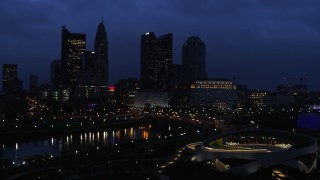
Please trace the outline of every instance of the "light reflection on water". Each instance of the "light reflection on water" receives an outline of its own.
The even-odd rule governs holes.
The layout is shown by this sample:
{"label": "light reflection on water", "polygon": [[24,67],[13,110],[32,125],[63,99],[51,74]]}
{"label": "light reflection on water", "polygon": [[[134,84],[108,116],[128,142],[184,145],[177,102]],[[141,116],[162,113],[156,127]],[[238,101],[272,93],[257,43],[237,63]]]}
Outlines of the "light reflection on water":
{"label": "light reflection on water", "polygon": [[147,139],[151,137],[155,137],[159,133],[151,132],[150,131],[151,126],[144,126],[140,127],[134,127],[122,129],[111,130],[91,132],[86,132],[79,134],[72,134],[61,136],[54,136],[47,138],[31,140],[25,140],[21,141],[2,144],[2,149],[0,155],[0,159],[10,159],[17,164],[22,163],[20,160],[21,157],[42,154],[47,153],[45,154],[53,155],[53,157],[58,157],[67,154],[73,153],[76,151],[80,152],[88,149],[92,147],[103,146],[107,146],[117,144],[128,141],[143,139]]}

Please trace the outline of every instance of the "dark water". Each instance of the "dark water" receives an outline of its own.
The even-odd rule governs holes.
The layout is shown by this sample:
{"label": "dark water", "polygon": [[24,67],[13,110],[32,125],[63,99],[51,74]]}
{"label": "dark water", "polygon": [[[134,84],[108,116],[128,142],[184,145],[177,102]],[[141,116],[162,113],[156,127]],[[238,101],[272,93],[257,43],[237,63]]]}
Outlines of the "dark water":
{"label": "dark water", "polygon": [[53,157],[57,157],[72,153],[81,152],[89,149],[93,147],[96,148],[113,145],[124,142],[128,141],[132,141],[151,138],[159,135],[159,132],[155,132],[154,130],[150,131],[152,125],[135,127],[125,128],[121,128],[112,130],[98,131],[94,132],[78,133],[61,136],[54,136],[46,138],[27,140],[20,141],[8,143],[0,143],[1,147],[0,154],[0,159],[9,159],[13,161],[17,166],[22,164],[20,157],[42,154],[46,153],[53,156]]}

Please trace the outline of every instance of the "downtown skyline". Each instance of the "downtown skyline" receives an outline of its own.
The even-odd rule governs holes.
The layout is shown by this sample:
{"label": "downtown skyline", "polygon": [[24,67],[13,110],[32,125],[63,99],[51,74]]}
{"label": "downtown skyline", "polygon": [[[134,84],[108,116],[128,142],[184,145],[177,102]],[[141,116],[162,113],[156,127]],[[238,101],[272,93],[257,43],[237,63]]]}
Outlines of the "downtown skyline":
{"label": "downtown skyline", "polygon": [[[60,29],[62,25],[66,25],[73,33],[83,33],[87,35],[87,50],[93,50],[94,38],[97,25],[103,15],[109,42],[109,73],[110,85],[114,84],[120,79],[125,79],[129,77],[140,77],[140,34],[150,31],[160,34],[173,33],[173,64],[181,64],[182,46],[184,41],[190,36],[195,35],[200,37],[205,43],[207,50],[206,56],[207,72],[209,78],[236,78],[237,83],[246,85],[250,88],[255,88],[275,90],[277,85],[284,82],[282,77],[308,77],[306,83],[310,90],[320,90],[320,72],[319,68],[320,50],[320,28],[316,21],[318,15],[316,10],[320,3],[315,1],[299,2],[300,1],[264,2],[260,1],[254,2],[246,1],[242,3],[229,1],[224,2],[210,1],[197,2],[176,0],[170,3],[166,1],[154,3],[142,0],[133,2],[125,1],[116,2],[106,1],[100,1],[92,2],[88,7],[85,1],[58,1],[54,2],[30,0],[21,3],[21,7],[16,5],[17,12],[10,10],[18,1],[6,1],[0,3],[0,9],[3,14],[3,20],[4,28],[0,30],[1,43],[6,44],[1,51],[2,55],[1,64],[18,64],[18,77],[24,81],[24,87],[28,87],[28,77],[32,74],[39,74],[39,83],[50,83],[50,62],[54,59],[59,59],[61,50]],[[49,12],[42,9],[49,8]],[[74,12],[83,12],[78,15]],[[298,80],[292,82],[299,84]],[[72,6],[73,2],[77,6]]]}

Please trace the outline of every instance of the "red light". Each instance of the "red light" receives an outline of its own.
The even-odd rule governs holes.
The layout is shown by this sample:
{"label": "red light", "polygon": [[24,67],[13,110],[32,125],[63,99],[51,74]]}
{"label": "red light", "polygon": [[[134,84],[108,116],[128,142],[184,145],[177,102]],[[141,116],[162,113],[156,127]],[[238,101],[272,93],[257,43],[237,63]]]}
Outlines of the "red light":
{"label": "red light", "polygon": [[110,92],[114,92],[115,90],[115,86],[109,86],[109,90]]}

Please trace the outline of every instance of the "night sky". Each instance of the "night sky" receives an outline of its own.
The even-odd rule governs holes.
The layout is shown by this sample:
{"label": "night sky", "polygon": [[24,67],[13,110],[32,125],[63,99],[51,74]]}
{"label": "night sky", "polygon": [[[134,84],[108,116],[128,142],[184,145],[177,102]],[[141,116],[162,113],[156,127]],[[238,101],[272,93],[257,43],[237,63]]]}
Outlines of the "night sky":
{"label": "night sky", "polygon": [[[114,84],[117,80],[130,77],[140,77],[140,35],[151,30],[158,36],[167,33],[173,33],[174,45],[174,63],[181,63],[181,48],[184,41],[191,35],[199,35],[206,45],[207,52],[206,67],[208,78],[236,78],[238,84],[246,84],[249,88],[255,88],[275,90],[277,84],[284,83],[283,77],[309,77],[306,82],[311,90],[320,90],[320,0],[314,0],[0,0],[0,11],[1,75],[3,63],[13,63],[18,64],[19,78],[23,80],[26,89],[28,85],[28,75],[33,74],[38,74],[40,83],[49,82],[50,62],[54,59],[60,59],[61,26],[65,25],[73,33],[87,33],[87,50],[93,50],[93,43],[98,24],[103,15],[109,42],[109,78],[110,84]],[[299,79],[291,82],[300,83]]]}

